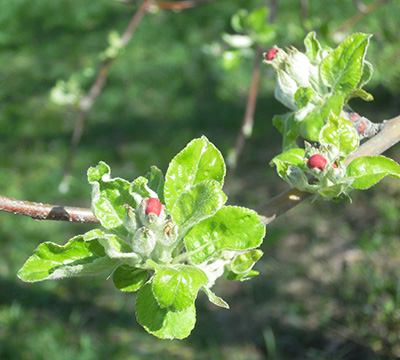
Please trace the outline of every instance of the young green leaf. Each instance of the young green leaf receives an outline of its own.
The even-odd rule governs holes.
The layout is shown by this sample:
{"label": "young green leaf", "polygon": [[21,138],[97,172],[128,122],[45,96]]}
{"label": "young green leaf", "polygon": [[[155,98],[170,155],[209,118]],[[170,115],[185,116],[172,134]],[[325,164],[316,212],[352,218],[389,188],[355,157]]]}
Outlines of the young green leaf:
{"label": "young green leaf", "polygon": [[322,128],[326,124],[329,113],[332,112],[336,115],[340,114],[343,104],[343,98],[339,95],[331,95],[325,98],[323,103],[316,105],[303,119],[298,119],[299,115],[297,113],[295,118],[298,122],[299,134],[307,140],[318,141],[320,132]]}
{"label": "young green leaf", "polygon": [[222,156],[218,149],[203,136],[199,139],[192,140],[170,163],[166,175],[164,190],[164,198],[168,209],[171,210],[181,194],[189,189],[189,188],[198,184],[205,180],[213,180],[218,182],[222,188],[225,172],[225,164]]}
{"label": "young green leaf", "polygon": [[63,246],[48,242],[42,243],[28,259],[18,273],[18,277],[22,280],[28,282],[35,282],[48,279],[58,279],[81,276],[97,275],[113,267],[117,262],[117,260],[111,259],[105,254],[104,249],[96,239],[89,242],[84,241],[83,236],[79,235],[69,240],[69,242]]}
{"label": "young green leaf", "polygon": [[364,60],[371,35],[359,33],[350,36],[341,43],[332,53],[322,60],[320,71],[320,75],[326,86],[329,86],[333,92],[343,96],[345,99],[355,89],[356,89],[362,77],[364,69]]}
{"label": "young green leaf", "polygon": [[305,150],[302,148],[293,148],[295,149],[291,149],[284,151],[285,152],[279,154],[272,159],[270,163],[271,166],[275,165],[277,168],[277,172],[282,175],[284,175],[280,173],[287,171],[287,166],[282,164],[284,163],[289,164],[300,167],[304,165]]}
{"label": "young green leaf", "polygon": [[200,287],[206,284],[208,279],[205,273],[200,269],[194,266],[186,265],[179,265],[175,266],[160,266],[156,268],[156,272],[153,280],[152,287],[153,293],[157,301],[161,308],[168,308],[173,311],[182,311],[193,305]]}
{"label": "young green leaf", "polygon": [[149,282],[139,290],[136,302],[136,316],[138,321],[149,333],[154,335],[159,338],[166,339],[181,339],[186,338],[194,327],[196,319],[195,305],[193,305],[182,311],[178,312],[174,312],[167,308],[161,308],[153,295],[151,283]]}
{"label": "young green leaf", "polygon": [[347,101],[348,101],[353,98],[357,98],[358,97],[365,101],[373,101],[374,99],[372,95],[364,90],[359,88],[356,89],[350,93],[347,99]]}
{"label": "young green leaf", "polygon": [[113,276],[113,282],[116,287],[122,291],[127,292],[133,292],[138,290],[146,281],[148,277],[148,271],[146,270],[140,269],[126,265],[121,265],[114,271]]}
{"label": "young green leaf", "polygon": [[295,112],[291,112],[281,115],[275,115],[273,118],[273,124],[283,136],[283,143],[282,145],[283,151],[293,148],[297,148],[296,140],[299,135],[298,123],[295,119]]}
{"label": "young green leaf", "polygon": [[149,182],[148,178],[141,176],[137,178],[130,184],[129,191],[130,194],[135,201],[134,202],[134,207],[136,210],[141,202],[142,202],[143,198],[157,198],[158,194],[150,188],[148,182]]}
{"label": "young green leaf", "polygon": [[373,66],[369,61],[365,60],[364,59],[364,63],[362,76],[358,85],[357,88],[361,88],[369,82],[372,77],[373,73]]}
{"label": "young green leaf", "polygon": [[155,166],[152,166],[150,172],[145,176],[148,180],[148,187],[156,193],[161,203],[164,203],[164,177],[162,171]]}
{"label": "young green leaf", "polygon": [[260,220],[258,214],[254,211],[246,208],[230,206],[225,206],[218,211],[213,217],[204,220],[192,228],[185,237],[186,246],[192,262],[198,264],[222,250],[247,250],[258,247],[260,245],[265,234],[265,227]]}
{"label": "young green leaf", "polygon": [[237,255],[229,266],[230,270],[237,274],[244,275],[248,273],[252,268],[256,262],[260,259],[263,254],[263,252],[262,251],[258,249],[254,249]]}
{"label": "young green leaf", "polygon": [[315,92],[311,87],[299,87],[295,94],[295,100],[297,104],[299,109],[301,109],[305,107],[316,93]]}
{"label": "young green leaf", "polygon": [[362,157],[354,159],[347,167],[347,176],[354,179],[352,183],[352,187],[358,189],[367,189],[377,183],[386,176],[398,178],[400,177],[400,167],[398,163],[393,160],[383,156],[379,155],[380,156]]}
{"label": "young green leaf", "polygon": [[103,162],[101,162],[95,167],[88,168],[88,180],[92,187],[92,210],[95,216],[97,217],[104,228],[111,230],[122,237],[127,236],[127,232],[123,226],[123,222],[126,212],[125,204],[133,205],[134,200],[129,192],[130,185],[128,181],[120,178],[111,179],[110,176],[111,172],[109,166]]}
{"label": "young green leaf", "polygon": [[219,307],[229,309],[229,305],[220,297],[218,296],[214,293],[208,288],[202,287],[203,292],[204,291],[208,298],[210,302]]}
{"label": "young green leaf", "polygon": [[316,34],[315,31],[311,31],[313,32],[309,32],[304,40],[304,43],[306,51],[305,53],[310,60],[315,60],[317,57],[318,52],[321,48],[321,46],[316,38]]}
{"label": "young green leaf", "polygon": [[359,136],[356,129],[355,129],[350,121],[330,113],[327,120],[327,124],[323,127],[319,135],[319,142],[322,144],[330,144],[335,146],[339,151],[339,155],[343,157],[347,156],[351,153],[358,147],[359,143]]}
{"label": "young green leaf", "polygon": [[181,193],[170,212],[173,222],[179,226],[178,237],[182,238],[190,228],[202,220],[215,214],[223,205],[226,202],[227,198],[221,189],[220,183],[213,181],[203,181],[190,188],[189,190]]}

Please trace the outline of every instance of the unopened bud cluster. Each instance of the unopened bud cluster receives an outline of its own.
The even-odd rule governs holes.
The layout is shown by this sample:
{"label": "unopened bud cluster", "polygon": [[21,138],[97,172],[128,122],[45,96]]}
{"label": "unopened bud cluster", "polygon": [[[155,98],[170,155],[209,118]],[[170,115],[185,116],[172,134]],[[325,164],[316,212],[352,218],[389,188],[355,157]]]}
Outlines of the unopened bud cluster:
{"label": "unopened bud cluster", "polygon": [[171,252],[177,240],[177,227],[172,222],[166,212],[165,208],[157,198],[143,198],[139,206],[136,210],[126,204],[127,211],[125,217],[124,224],[130,235],[131,244],[134,252],[142,256],[143,259],[152,259],[156,261],[167,262],[171,260]]}
{"label": "unopened bud cluster", "polygon": [[314,96],[318,97],[317,101],[321,100],[318,94],[322,94],[327,93],[327,89],[320,79],[318,72],[318,64],[313,64],[305,54],[292,47],[285,50],[275,47],[264,54],[265,62],[273,67],[276,73],[277,81],[275,91],[275,96],[277,100],[290,109],[294,111],[300,110],[295,98],[296,92],[301,88],[307,87],[313,89],[315,93]]}

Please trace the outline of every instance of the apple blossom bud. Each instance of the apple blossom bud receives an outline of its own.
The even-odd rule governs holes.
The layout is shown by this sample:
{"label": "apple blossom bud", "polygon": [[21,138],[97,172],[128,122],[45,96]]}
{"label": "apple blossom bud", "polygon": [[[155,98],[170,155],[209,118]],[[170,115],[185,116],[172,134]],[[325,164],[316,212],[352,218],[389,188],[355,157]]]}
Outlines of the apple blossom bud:
{"label": "apple blossom bud", "polygon": [[158,216],[160,215],[162,209],[162,205],[158,199],[156,198],[151,198],[147,200],[145,210],[145,214],[148,215],[151,213],[153,213]]}
{"label": "apple blossom bud", "polygon": [[316,155],[311,156],[307,163],[307,165],[310,169],[314,169],[316,168],[322,171],[327,163],[327,161],[325,158],[318,154],[314,154]]}
{"label": "apple blossom bud", "polygon": [[268,61],[274,60],[273,59],[278,51],[278,49],[271,49],[267,52],[266,57]]}

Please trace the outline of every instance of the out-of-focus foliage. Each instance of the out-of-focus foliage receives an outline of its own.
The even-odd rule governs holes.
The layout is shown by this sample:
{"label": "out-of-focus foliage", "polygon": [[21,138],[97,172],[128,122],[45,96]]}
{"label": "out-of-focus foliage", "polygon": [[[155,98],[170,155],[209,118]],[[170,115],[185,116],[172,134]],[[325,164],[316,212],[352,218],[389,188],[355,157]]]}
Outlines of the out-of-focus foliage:
{"label": "out-of-focus foliage", "polygon": [[[67,238],[89,230],[91,226],[37,221],[0,212],[0,359],[263,359],[268,351],[284,359],[360,359],[384,359],[399,356],[399,315],[398,255],[400,251],[398,221],[400,192],[395,182],[386,179],[374,189],[356,197],[353,204],[304,204],[267,228],[269,242],[263,245],[264,256],[258,268],[261,274],[256,281],[219,289],[231,306],[230,312],[207,306],[205,299],[199,298],[198,324],[190,339],[179,343],[155,341],[136,324],[133,313],[133,298],[113,290],[112,284],[101,285],[103,279],[82,279],[36,285],[22,284],[16,277],[17,270],[36,246],[46,240],[61,243]],[[222,34],[237,34],[231,25],[231,17],[242,9],[251,12],[266,5],[264,0],[224,0],[183,12],[158,11],[145,17],[124,53],[117,57],[110,71],[106,86],[88,117],[82,142],[78,150],[69,194],[59,194],[58,189],[76,115],[76,104],[61,106],[51,101],[50,93],[61,80],[78,92],[89,90],[113,32],[123,33],[139,2],[58,0],[2,0],[0,4],[0,193],[17,198],[58,204],[89,206],[90,189],[86,182],[86,168],[105,160],[121,178],[134,179],[154,164],[165,170],[169,159],[191,139],[204,134],[226,154],[239,130],[250,80],[253,61],[251,52],[230,71],[224,71],[222,53],[229,48]],[[366,105],[355,101],[352,105],[360,113],[378,121],[398,114],[400,75],[398,42],[400,2],[393,0],[362,18],[342,34],[334,33],[336,29],[359,12],[352,1],[308,1],[307,17],[302,16],[299,0],[281,0],[273,26],[275,37],[265,47],[294,45],[302,50],[302,40],[308,31],[315,30],[321,42],[335,48],[348,34],[357,32],[372,33],[368,59],[373,63],[375,72],[366,90],[374,95],[375,101]],[[280,136],[270,123],[273,115],[285,111],[273,98],[273,73],[264,67],[253,133],[240,160],[235,182],[231,185],[230,201],[251,207],[277,194],[284,186],[267,164],[279,150]],[[390,155],[399,161],[399,152],[393,149]]]}

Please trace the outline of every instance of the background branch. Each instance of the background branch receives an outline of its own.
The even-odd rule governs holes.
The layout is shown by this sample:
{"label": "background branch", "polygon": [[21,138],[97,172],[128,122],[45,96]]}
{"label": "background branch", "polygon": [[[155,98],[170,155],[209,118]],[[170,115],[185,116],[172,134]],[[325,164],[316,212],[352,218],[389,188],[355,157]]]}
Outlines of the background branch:
{"label": "background branch", "polygon": [[[61,190],[65,190],[68,188],[70,176],[76,151],[82,138],[85,122],[88,114],[104,87],[111,66],[115,59],[109,57],[102,62],[97,76],[89,91],[81,100],[79,104],[79,111],[77,116],[73,133],[71,139],[70,146],[64,169],[63,179],[60,186]],[[132,18],[124,32],[121,38],[121,44],[123,48],[128,44],[149,7],[153,2],[155,0],[144,0],[143,2]]]}

